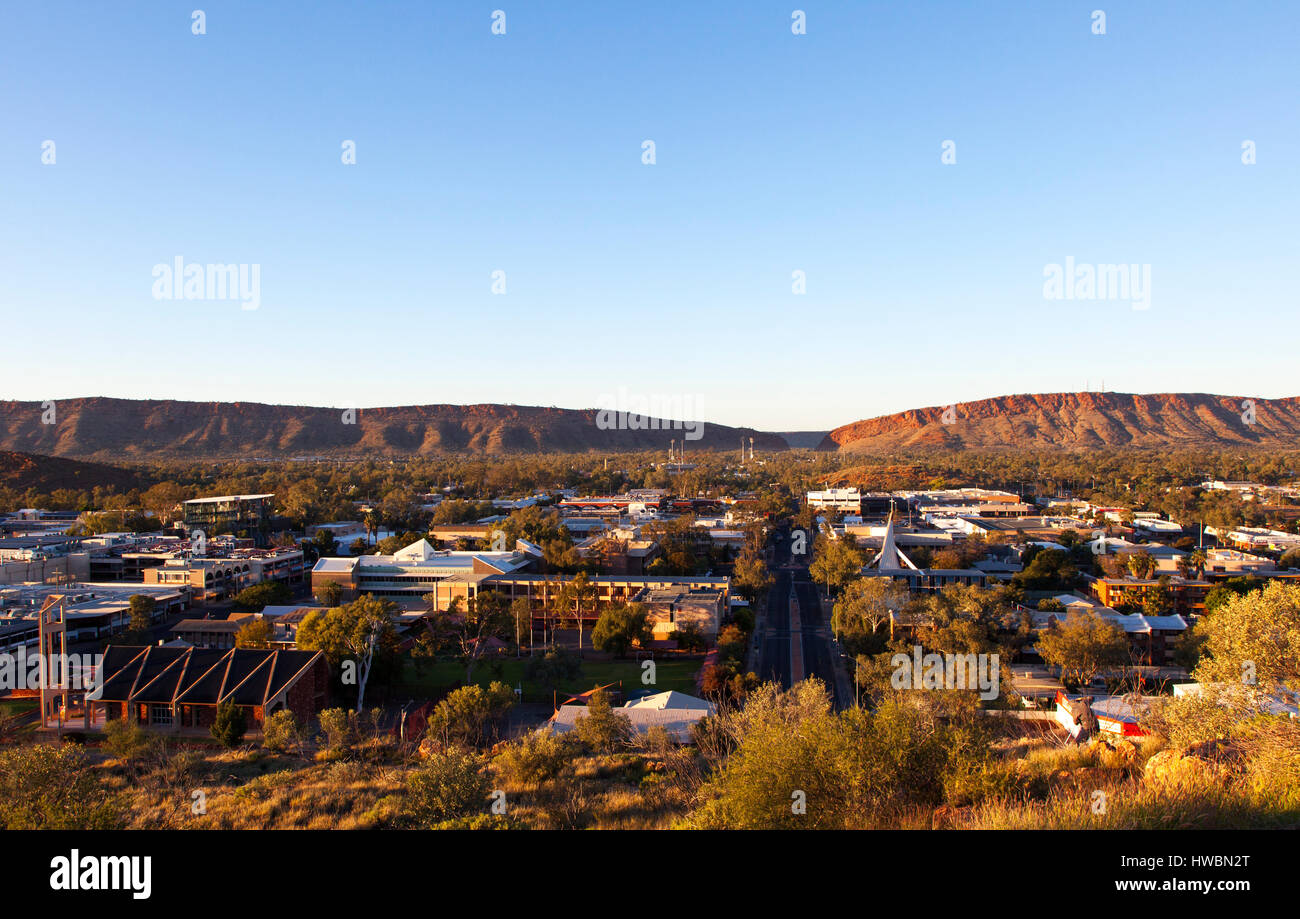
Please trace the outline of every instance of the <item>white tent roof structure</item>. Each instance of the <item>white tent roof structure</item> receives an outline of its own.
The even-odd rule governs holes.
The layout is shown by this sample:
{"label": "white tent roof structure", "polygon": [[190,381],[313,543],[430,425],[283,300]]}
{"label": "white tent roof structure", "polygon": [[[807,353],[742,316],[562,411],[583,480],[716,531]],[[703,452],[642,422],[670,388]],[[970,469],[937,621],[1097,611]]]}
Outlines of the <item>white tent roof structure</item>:
{"label": "white tent roof structure", "polygon": [[869,564],[867,568],[875,568],[881,571],[892,571],[919,570],[915,564],[898,548],[896,542],[892,509],[891,509],[881,550]]}

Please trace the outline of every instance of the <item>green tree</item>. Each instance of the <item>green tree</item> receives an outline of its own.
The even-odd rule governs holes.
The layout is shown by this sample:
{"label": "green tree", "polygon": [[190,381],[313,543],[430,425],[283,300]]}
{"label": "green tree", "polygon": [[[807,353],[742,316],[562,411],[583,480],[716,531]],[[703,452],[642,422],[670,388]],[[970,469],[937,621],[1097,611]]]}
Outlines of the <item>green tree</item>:
{"label": "green tree", "polygon": [[503,593],[491,590],[481,592],[465,606],[459,597],[453,598],[446,609],[438,610],[434,594],[426,597],[429,609],[424,619],[427,637],[434,651],[448,651],[459,656],[465,667],[465,683],[472,683],[475,664],[490,650],[494,641],[508,641],[515,632],[516,622],[508,597]]}
{"label": "green tree", "polygon": [[355,677],[357,688],[357,711],[364,711],[365,690],[375,664],[382,664],[382,669],[388,671],[396,661],[398,654],[398,641],[395,623],[397,608],[391,601],[369,595],[363,595],[349,604],[320,612],[310,612],[301,622],[296,637],[297,647],[302,650],[322,650],[333,667],[340,671],[344,678]]}
{"label": "green tree", "polygon": [[529,600],[524,597],[519,597],[510,602],[509,612],[514,622],[514,636],[517,656],[526,640],[531,647],[532,639],[532,608]]}
{"label": "green tree", "polygon": [[321,583],[314,588],[314,594],[317,601],[326,607],[336,607],[341,604],[343,589],[338,582],[330,580]]}
{"label": "green tree", "polygon": [[525,663],[524,676],[529,682],[537,684],[548,690],[553,690],[578,679],[581,673],[581,661],[576,655],[561,647],[553,647],[543,654],[530,656]]}
{"label": "green tree", "polygon": [[1197,633],[1203,637],[1202,655],[1193,675],[1201,682],[1223,682],[1271,687],[1281,685],[1291,688],[1300,688],[1300,586],[1274,581],[1262,589],[1229,599],[1212,614],[1204,617],[1197,624]]}
{"label": "green tree", "polygon": [[226,747],[232,749],[241,743],[247,730],[247,719],[243,708],[232,702],[228,701],[218,705],[214,721],[210,728],[211,735]]}
{"label": "green tree", "polygon": [[1208,591],[1205,601],[1205,608],[1207,615],[1211,615],[1235,597],[1244,596],[1262,588],[1264,583],[1262,579],[1247,576],[1241,577],[1228,578],[1217,583]]}
{"label": "green tree", "polygon": [[830,592],[837,592],[851,582],[860,577],[865,560],[851,538],[828,539],[820,535],[814,540],[814,557],[809,569],[812,577],[824,583]]}
{"label": "green tree", "polygon": [[235,648],[264,649],[269,649],[274,638],[274,626],[271,620],[263,618],[250,618],[237,631],[235,637]]}
{"label": "green tree", "polygon": [[625,657],[633,645],[644,647],[652,640],[653,632],[645,607],[638,603],[609,605],[602,613],[592,633],[592,644],[597,650],[611,652],[618,658]]}
{"label": "green tree", "polygon": [[581,658],[583,643],[583,626],[587,613],[595,607],[597,595],[596,587],[589,580],[585,572],[581,572],[564,583],[554,599],[554,608],[557,618],[562,622],[568,620],[574,623],[578,631],[578,653]]}
{"label": "green tree", "polygon": [[387,537],[378,542],[376,548],[377,554],[384,555],[391,555],[423,539],[423,535],[412,531],[408,531],[401,534]]}
{"label": "green tree", "polygon": [[1035,553],[1023,569],[1012,577],[1012,583],[1026,590],[1038,591],[1049,590],[1058,590],[1063,592],[1072,588],[1077,580],[1078,572],[1072,561],[1072,555],[1068,552],[1057,550],[1042,550]]}
{"label": "green tree", "polygon": [[1056,621],[1040,632],[1036,646],[1044,661],[1059,668],[1065,681],[1076,686],[1086,685],[1104,669],[1122,666],[1128,662],[1129,643],[1123,630],[1117,625],[1093,613],[1075,613],[1070,614],[1064,623]]}
{"label": "green tree", "polygon": [[1155,559],[1145,550],[1139,550],[1126,554],[1125,561],[1129,572],[1136,578],[1140,580],[1149,579],[1155,571],[1156,565]]}
{"label": "green tree", "polygon": [[310,544],[318,557],[334,557],[338,551],[337,539],[330,530],[320,529],[313,537]]}
{"label": "green tree", "polygon": [[254,612],[261,612],[267,605],[284,605],[290,603],[292,599],[292,593],[287,585],[278,581],[267,581],[247,587],[234,597],[234,604],[244,610]]}
{"label": "green tree", "polygon": [[698,652],[707,650],[709,642],[701,627],[695,623],[687,623],[671,633],[669,637],[676,642],[679,648],[686,651],[693,651]]}
{"label": "green tree", "polygon": [[907,588],[885,577],[857,578],[849,583],[836,600],[832,613],[832,626],[851,654],[877,652],[884,650],[879,643],[888,635],[891,616],[902,612],[909,602]]}
{"label": "green tree", "polygon": [[612,753],[626,746],[631,740],[633,732],[630,717],[618,712],[613,708],[605,691],[597,691],[589,697],[585,714],[578,718],[573,729],[578,740],[594,752]]}
{"label": "green tree", "polygon": [[487,689],[477,685],[469,685],[454,690],[437,705],[429,720],[428,732],[440,740],[442,746],[478,746],[487,740],[490,727],[504,717],[515,702],[514,692],[508,685],[494,680]]}
{"label": "green tree", "polygon": [[128,625],[122,636],[122,643],[127,644],[150,644],[150,634],[153,623],[153,616],[156,609],[156,602],[152,597],[140,594],[130,596],[129,602],[129,614]]}
{"label": "green tree", "polygon": [[751,602],[755,601],[766,594],[773,584],[773,579],[763,559],[748,549],[734,563],[732,583],[735,590]]}

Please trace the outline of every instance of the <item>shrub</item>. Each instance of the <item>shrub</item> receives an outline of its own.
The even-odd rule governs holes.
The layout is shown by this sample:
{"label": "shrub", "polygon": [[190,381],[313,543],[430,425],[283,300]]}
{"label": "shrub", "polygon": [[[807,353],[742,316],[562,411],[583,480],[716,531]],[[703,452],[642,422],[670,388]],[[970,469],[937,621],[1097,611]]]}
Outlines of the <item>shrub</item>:
{"label": "shrub", "polygon": [[494,681],[487,690],[477,685],[465,686],[453,691],[437,705],[429,720],[428,733],[446,744],[479,745],[485,740],[490,723],[502,717],[514,705],[514,693],[507,684]]}
{"label": "shrub", "polygon": [[210,734],[227,748],[233,748],[239,745],[247,730],[247,720],[243,709],[232,702],[226,702],[218,707],[214,721],[210,729]]}
{"label": "shrub", "polygon": [[523,821],[511,815],[501,815],[485,813],[459,817],[437,823],[429,828],[439,830],[494,830],[527,829],[528,825]]}
{"label": "shrub", "polygon": [[118,718],[108,721],[104,729],[105,747],[115,758],[126,761],[137,759],[147,752],[152,742],[149,733],[134,719]]}
{"label": "shrub", "polygon": [[172,755],[164,758],[159,765],[158,774],[165,783],[178,786],[186,784],[193,778],[199,766],[205,762],[205,758],[201,753],[191,750],[182,750]]}
{"label": "shrub", "polygon": [[349,749],[356,736],[356,722],[355,713],[341,708],[325,709],[319,714],[318,718],[321,729],[324,733],[322,740],[331,751],[340,752]]}
{"label": "shrub", "polygon": [[540,784],[558,775],[571,755],[569,747],[561,737],[545,732],[532,732],[517,742],[506,747],[493,761],[510,781],[523,785],[535,785]]}
{"label": "shrub", "polygon": [[574,732],[580,742],[595,752],[613,752],[629,743],[632,736],[631,720],[626,715],[619,713],[613,709],[606,694],[602,691],[593,694],[588,701],[586,714],[578,718],[575,725]]}
{"label": "shrub", "polygon": [[267,717],[264,722],[263,731],[263,744],[267,749],[278,752],[288,752],[298,747],[301,741],[300,730],[297,720],[291,711],[287,709],[280,709]]}
{"label": "shrub", "polygon": [[85,751],[77,745],[34,744],[9,748],[0,753],[0,829],[51,829],[78,830],[119,828],[124,821],[117,797],[104,792],[91,769]]}
{"label": "shrub", "polygon": [[406,796],[401,815],[401,823],[414,827],[431,828],[442,822],[486,811],[488,784],[482,770],[483,760],[476,754],[453,751],[431,755],[419,769],[412,772],[407,780]]}

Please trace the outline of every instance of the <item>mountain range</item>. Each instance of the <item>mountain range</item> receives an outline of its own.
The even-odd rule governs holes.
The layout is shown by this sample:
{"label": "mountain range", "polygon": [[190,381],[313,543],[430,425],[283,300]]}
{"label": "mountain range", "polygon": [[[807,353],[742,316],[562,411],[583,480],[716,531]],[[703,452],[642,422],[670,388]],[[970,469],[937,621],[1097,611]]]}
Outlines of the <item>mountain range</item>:
{"label": "mountain range", "polygon": [[819,444],[819,449],[854,452],[889,452],[927,449],[1071,449],[1186,446],[1191,447],[1300,447],[1300,398],[1269,400],[1195,393],[1133,394],[1106,392],[1074,392],[998,397],[948,406],[917,409],[859,421],[831,430]]}
{"label": "mountain range", "polygon": [[596,409],[579,410],[495,404],[467,405],[433,405],[351,409],[290,406],[255,403],[206,403],[169,400],[133,400],[99,397],[58,400],[49,407],[39,402],[0,402],[0,448],[28,453],[96,459],[349,457],[365,455],[395,456],[469,452],[484,453],[668,451],[672,439],[688,450],[737,450],[752,437],[756,451],[785,450],[788,444],[780,435],[710,423],[677,425],[659,419],[621,416]]}
{"label": "mountain range", "polygon": [[0,401],[0,450],[106,461],[165,459],[399,456],[457,452],[486,453],[667,451],[670,439],[697,450],[736,450],[752,436],[756,452],[808,447],[830,451],[887,453],[938,449],[1073,449],[1143,447],[1300,447],[1300,398],[1268,400],[1194,393],[1142,394],[1075,392],[1008,396],[907,411],[853,422],[830,430],[775,433],[709,423],[683,430],[654,418],[612,423],[598,411],[494,404],[410,406],[354,410],[236,402],[225,403],[78,397],[52,403]]}

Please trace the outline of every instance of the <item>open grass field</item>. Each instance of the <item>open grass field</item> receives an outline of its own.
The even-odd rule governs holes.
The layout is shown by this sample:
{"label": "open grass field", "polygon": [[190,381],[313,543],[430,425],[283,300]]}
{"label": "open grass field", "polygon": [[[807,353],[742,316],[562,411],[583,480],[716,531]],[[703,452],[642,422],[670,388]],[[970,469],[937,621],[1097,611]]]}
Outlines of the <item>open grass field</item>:
{"label": "open grass field", "polygon": [[18,699],[6,699],[0,702],[0,719],[6,718],[36,710],[39,704],[37,699],[33,698],[20,698]]}
{"label": "open grass field", "polygon": [[[634,660],[584,660],[580,676],[573,684],[560,687],[560,691],[579,692],[621,681],[624,694],[645,688],[655,691],[677,691],[695,695],[695,677],[702,664],[702,659],[655,660],[655,683],[642,684],[642,664]],[[430,663],[419,669],[408,661],[394,691],[416,697],[437,698],[464,682],[465,671],[462,664],[454,661]],[[477,665],[473,673],[473,682],[486,687],[491,681],[502,681],[513,687],[522,686],[525,703],[549,702],[553,696],[551,690],[525,678],[526,659],[507,658]]]}

